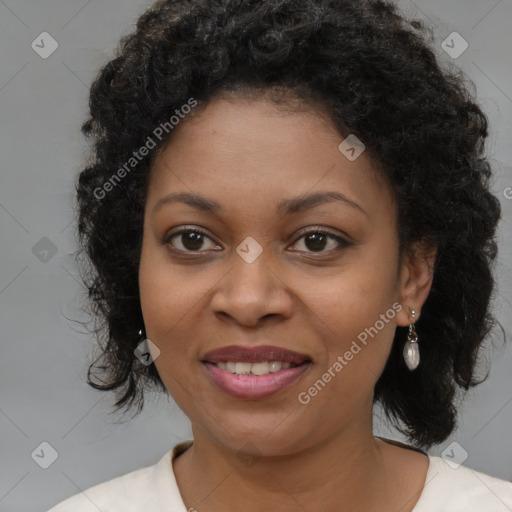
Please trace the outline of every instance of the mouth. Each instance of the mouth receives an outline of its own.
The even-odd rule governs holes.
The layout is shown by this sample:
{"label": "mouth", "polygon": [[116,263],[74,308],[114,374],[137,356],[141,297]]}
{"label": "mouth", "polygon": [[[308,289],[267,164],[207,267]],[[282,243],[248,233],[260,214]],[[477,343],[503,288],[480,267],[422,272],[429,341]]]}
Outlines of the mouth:
{"label": "mouth", "polygon": [[212,380],[222,391],[236,398],[245,399],[259,399],[269,396],[290,386],[294,383],[308,370],[313,362],[309,356],[277,347],[269,346],[252,347],[228,346],[205,354],[201,361]]}
{"label": "mouth", "polygon": [[301,365],[298,364],[280,361],[265,361],[252,363],[250,362],[246,362],[224,361],[226,362],[210,363],[215,365],[219,368],[227,371],[233,374],[242,375],[253,375],[258,376],[267,375],[271,373],[276,373],[284,369],[294,368]]}

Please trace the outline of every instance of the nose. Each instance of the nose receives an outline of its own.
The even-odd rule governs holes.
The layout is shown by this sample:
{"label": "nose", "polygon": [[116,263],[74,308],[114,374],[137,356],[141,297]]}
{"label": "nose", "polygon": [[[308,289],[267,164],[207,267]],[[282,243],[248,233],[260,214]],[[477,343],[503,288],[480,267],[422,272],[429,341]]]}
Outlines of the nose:
{"label": "nose", "polygon": [[211,302],[211,308],[218,317],[224,320],[228,319],[246,327],[255,327],[267,317],[274,317],[289,318],[292,313],[293,302],[291,290],[274,269],[270,265],[269,259],[262,254],[252,263],[247,262],[234,252],[232,268],[219,283]]}

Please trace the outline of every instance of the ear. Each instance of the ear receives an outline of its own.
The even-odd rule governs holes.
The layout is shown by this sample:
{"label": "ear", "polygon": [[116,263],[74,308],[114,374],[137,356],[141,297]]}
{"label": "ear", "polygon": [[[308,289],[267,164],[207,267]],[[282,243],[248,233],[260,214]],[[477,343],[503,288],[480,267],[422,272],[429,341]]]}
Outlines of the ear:
{"label": "ear", "polygon": [[[423,305],[427,298],[431,288],[434,272],[434,266],[437,248],[423,241],[415,243],[409,250],[403,252],[399,281],[400,302],[403,307],[397,316],[397,325],[402,326],[407,326],[419,319]],[[416,314],[414,320],[411,314],[411,309],[415,310]]]}

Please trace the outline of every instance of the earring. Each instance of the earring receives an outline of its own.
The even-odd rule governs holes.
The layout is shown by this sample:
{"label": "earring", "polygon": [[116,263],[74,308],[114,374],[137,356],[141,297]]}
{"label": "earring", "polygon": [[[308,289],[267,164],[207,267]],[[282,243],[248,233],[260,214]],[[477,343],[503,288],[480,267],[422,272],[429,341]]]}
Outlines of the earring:
{"label": "earring", "polygon": [[[407,340],[404,347],[403,354],[405,362],[409,370],[413,370],[417,368],[420,362],[420,355],[418,343],[418,337],[415,329],[414,322],[409,325],[409,331],[407,336]],[[414,319],[416,315],[415,309],[410,309],[412,318]]]}

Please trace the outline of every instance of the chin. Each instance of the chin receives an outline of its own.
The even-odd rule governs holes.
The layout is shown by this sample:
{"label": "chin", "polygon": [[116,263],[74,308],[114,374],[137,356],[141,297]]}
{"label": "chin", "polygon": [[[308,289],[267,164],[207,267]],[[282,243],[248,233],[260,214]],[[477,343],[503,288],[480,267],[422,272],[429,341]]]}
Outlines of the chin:
{"label": "chin", "polygon": [[241,452],[254,456],[272,456],[289,455],[304,449],[306,444],[315,443],[315,430],[313,424],[309,430],[302,422],[302,429],[298,430],[296,421],[288,422],[285,414],[274,414],[261,418],[256,424],[253,416],[242,417],[233,413],[224,416],[222,426],[209,420],[207,425],[203,424],[200,428],[219,444],[236,452]]}

